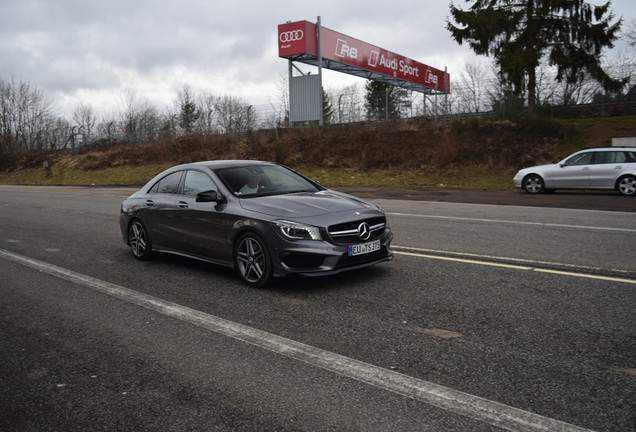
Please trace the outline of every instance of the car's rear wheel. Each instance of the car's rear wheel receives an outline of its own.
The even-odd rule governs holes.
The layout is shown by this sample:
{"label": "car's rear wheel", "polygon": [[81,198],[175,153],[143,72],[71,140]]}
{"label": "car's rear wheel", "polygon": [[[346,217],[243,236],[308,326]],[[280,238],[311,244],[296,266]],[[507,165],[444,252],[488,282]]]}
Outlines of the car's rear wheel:
{"label": "car's rear wheel", "polygon": [[619,179],[617,183],[617,188],[620,193],[626,196],[632,196],[636,195],[636,177],[627,175],[629,176],[624,176]]}
{"label": "car's rear wheel", "polygon": [[545,186],[543,180],[540,176],[535,174],[532,174],[525,177],[523,181],[523,188],[527,193],[534,194],[544,191]]}
{"label": "car's rear wheel", "polygon": [[136,219],[130,223],[128,231],[128,242],[133,254],[137,259],[144,260],[148,260],[152,253],[152,243],[147,230],[143,223],[140,220]]}
{"label": "car's rear wheel", "polygon": [[256,233],[248,233],[241,236],[236,244],[234,256],[235,266],[238,273],[245,283],[253,287],[263,287],[270,283],[272,279],[272,262],[265,242]]}

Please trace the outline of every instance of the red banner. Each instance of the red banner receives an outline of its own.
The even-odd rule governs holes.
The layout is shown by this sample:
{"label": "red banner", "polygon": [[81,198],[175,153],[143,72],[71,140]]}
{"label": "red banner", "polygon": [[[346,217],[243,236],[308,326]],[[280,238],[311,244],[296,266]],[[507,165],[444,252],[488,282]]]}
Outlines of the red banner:
{"label": "red banner", "polygon": [[[444,72],[416,61],[323,27],[321,27],[321,50],[323,59],[334,61],[361,69],[378,73],[407,81],[440,91],[445,91]],[[317,56],[317,25],[306,21],[278,25],[279,56],[285,58],[308,54]],[[449,82],[446,91],[450,88]]]}

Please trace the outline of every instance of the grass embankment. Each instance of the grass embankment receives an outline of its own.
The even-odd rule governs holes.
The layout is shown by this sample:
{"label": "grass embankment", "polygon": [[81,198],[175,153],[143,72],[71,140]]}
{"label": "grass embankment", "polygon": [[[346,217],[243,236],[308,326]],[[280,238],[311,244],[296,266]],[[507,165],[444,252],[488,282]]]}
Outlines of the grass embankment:
{"label": "grass embankment", "polygon": [[[285,164],[330,187],[354,186],[475,188],[494,190],[512,188],[512,176],[520,167],[556,161],[581,148],[610,145],[612,137],[636,136],[636,115],[596,119],[550,120],[531,120],[518,123],[480,119],[471,119],[449,122],[424,119],[374,126],[355,126],[327,129],[294,129],[278,134],[259,133],[242,138],[222,136],[191,136],[167,139],[143,146],[131,145],[87,149],[76,157],[62,152],[25,156],[19,164],[0,172],[0,183],[44,185],[136,185],[143,184],[167,167],[177,164],[200,160],[227,159],[251,159],[270,160]],[[43,168],[45,160],[50,168]]]}

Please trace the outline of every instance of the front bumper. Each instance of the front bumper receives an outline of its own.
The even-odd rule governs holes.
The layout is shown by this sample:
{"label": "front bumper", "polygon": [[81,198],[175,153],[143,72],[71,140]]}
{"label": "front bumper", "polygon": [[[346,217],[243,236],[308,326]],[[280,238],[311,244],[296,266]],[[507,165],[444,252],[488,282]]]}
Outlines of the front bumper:
{"label": "front bumper", "polygon": [[274,276],[281,277],[293,274],[303,276],[320,276],[338,273],[370,266],[393,259],[393,253],[389,247],[394,236],[388,226],[378,239],[380,243],[379,250],[356,256],[349,256],[349,246],[344,244],[335,244],[325,241],[310,241],[286,242],[282,245],[278,245],[272,253],[274,265]]}

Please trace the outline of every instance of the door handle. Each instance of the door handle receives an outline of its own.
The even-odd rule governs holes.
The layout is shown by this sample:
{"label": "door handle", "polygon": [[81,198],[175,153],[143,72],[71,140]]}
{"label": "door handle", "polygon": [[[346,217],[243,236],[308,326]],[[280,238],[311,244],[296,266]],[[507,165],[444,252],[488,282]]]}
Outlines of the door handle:
{"label": "door handle", "polygon": [[622,166],[616,166],[614,169],[618,170],[622,170],[623,169]]}
{"label": "door handle", "polygon": [[181,200],[178,204],[179,207],[182,208],[188,208],[188,204],[186,202],[182,201]]}
{"label": "door handle", "polygon": [[150,200],[147,200],[146,203],[147,206],[152,206],[154,205],[154,201]]}

